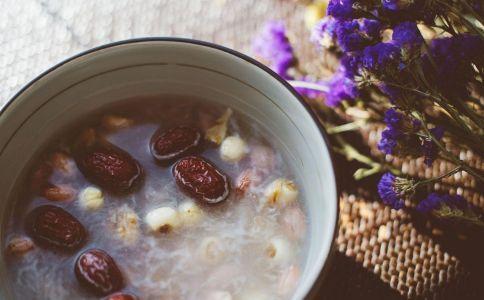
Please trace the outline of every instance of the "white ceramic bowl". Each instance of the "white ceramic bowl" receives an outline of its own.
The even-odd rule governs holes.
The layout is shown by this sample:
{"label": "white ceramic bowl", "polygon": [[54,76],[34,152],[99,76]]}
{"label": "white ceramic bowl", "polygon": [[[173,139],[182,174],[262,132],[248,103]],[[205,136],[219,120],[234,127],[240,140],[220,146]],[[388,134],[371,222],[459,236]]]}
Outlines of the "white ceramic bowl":
{"label": "white ceramic bowl", "polygon": [[[288,161],[296,172],[306,196],[304,200],[309,213],[310,225],[309,231],[310,239],[301,280],[294,295],[294,299],[312,297],[328,263],[337,222],[337,191],[331,156],[323,130],[312,113],[292,88],[283,80],[267,68],[249,57],[229,49],[199,41],[168,38],[151,38],[119,42],[90,50],[61,63],[41,75],[20,91],[3,109],[0,116],[0,182],[2,189],[0,196],[0,220],[3,224],[2,231],[2,242],[4,238],[5,221],[11,212],[13,199],[32,158],[38,153],[49,139],[74,119],[80,118],[100,107],[123,98],[149,94],[172,94],[191,95],[209,99],[231,107],[261,123],[281,145],[285,145],[291,157]],[[0,298],[10,298],[3,259],[0,263]]]}

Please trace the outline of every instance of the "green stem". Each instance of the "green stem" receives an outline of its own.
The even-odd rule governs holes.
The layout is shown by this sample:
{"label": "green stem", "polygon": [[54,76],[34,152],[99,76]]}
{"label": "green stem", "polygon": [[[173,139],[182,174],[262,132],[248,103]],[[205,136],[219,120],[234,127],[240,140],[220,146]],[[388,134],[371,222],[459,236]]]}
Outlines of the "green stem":
{"label": "green stem", "polygon": [[482,109],[483,107],[483,105],[480,100],[472,96],[469,96],[466,100],[478,106]]}
{"label": "green stem", "polygon": [[474,136],[480,140],[483,138],[478,135],[475,135],[465,122],[461,118],[456,110],[447,103],[440,98],[432,94],[413,88],[406,87],[395,83],[388,82],[387,85],[393,86],[409,91],[416,93],[422,96],[431,98],[436,103],[450,115],[454,121],[458,123],[461,128],[465,130],[469,134]]}
{"label": "green stem", "polygon": [[482,17],[478,14],[475,11],[472,7],[472,6],[468,4],[466,0],[461,0],[461,2],[465,8],[469,11],[472,16],[482,24],[484,24],[484,18]]}
{"label": "green stem", "polygon": [[428,128],[428,125],[424,116],[418,111],[414,111],[414,113],[421,122],[423,126],[422,126],[428,137],[432,139],[435,144],[437,145],[444,155],[444,158],[452,162],[456,165],[460,167],[465,171],[473,176],[478,180],[484,182],[484,175],[478,171],[468,165],[463,161],[458,158],[446,149],[444,145],[431,134]]}
{"label": "green stem", "polygon": [[457,167],[447,173],[444,174],[440,176],[424,180],[420,181],[417,182],[414,186],[414,188],[417,188],[421,186],[437,182],[444,178],[448,177],[462,170],[462,167],[460,166]]}
{"label": "green stem", "polygon": [[[448,112],[453,118],[457,122],[469,133],[472,133],[472,129],[461,117],[459,113],[447,98],[437,91],[434,91],[438,96],[433,95],[432,93],[429,93],[436,103]],[[427,80],[424,74],[425,74],[420,64],[417,64],[418,72],[422,81],[427,86],[427,90],[432,91],[434,90]],[[428,46],[425,42],[424,44],[427,48],[429,55],[430,60],[433,61],[432,58],[431,53],[428,48]],[[436,71],[437,68],[434,61],[433,66]],[[480,124],[475,124],[478,125]]]}
{"label": "green stem", "polygon": [[346,142],[341,136],[337,135],[336,134],[335,138],[342,148],[339,148],[339,152],[347,157],[348,161],[353,159],[365,164],[371,167],[374,167],[381,164],[374,161],[369,157],[362,154],[357,150]]}
{"label": "green stem", "polygon": [[396,175],[401,175],[401,171],[389,165],[383,164],[375,161],[371,158],[361,153],[356,149],[349,144],[339,135],[335,135],[334,137],[337,143],[339,144],[340,148],[334,147],[334,150],[338,153],[342,154],[346,157],[348,161],[355,160],[366,165],[370,167],[370,171],[369,169],[367,173],[371,175],[379,172],[384,170],[388,170]]}
{"label": "green stem", "polygon": [[469,209],[464,210],[460,209],[456,209],[444,204],[438,209],[432,212],[436,217],[448,219],[462,220],[482,227],[484,224],[483,220],[479,216],[475,214],[475,212]]}
{"label": "green stem", "polygon": [[360,180],[364,178],[378,173],[382,171],[383,169],[382,165],[378,165],[380,166],[376,166],[369,169],[361,168],[355,171],[355,172],[353,175],[356,180]]}
{"label": "green stem", "polygon": [[452,25],[450,21],[447,17],[448,16],[441,16],[441,19],[445,24],[447,28],[447,32],[454,36],[458,34],[457,33]]}
{"label": "green stem", "polygon": [[[465,145],[468,149],[472,149],[475,151],[482,151],[484,154],[484,143],[479,141],[475,136],[466,134],[462,134],[462,130],[452,122],[447,122],[447,120],[443,120],[439,118],[430,118],[427,120],[431,123],[436,124],[445,123],[445,130],[452,136],[452,140],[458,143]],[[427,138],[427,135],[422,133],[416,133],[416,135],[422,138]]]}
{"label": "green stem", "polygon": [[[458,122],[461,127],[469,133],[472,133],[472,127],[467,124],[461,117],[458,110],[454,106],[449,103],[453,103],[443,95],[437,91],[433,91],[432,85],[430,85],[425,76],[425,73],[420,64],[416,64],[417,72],[421,81],[426,85],[427,90],[435,92],[438,96],[431,93],[426,93],[427,97],[431,98],[450,114],[455,121]],[[484,130],[484,124],[479,119],[475,117],[474,113],[468,111],[468,107],[463,108],[467,114],[467,117],[479,128]],[[428,54],[429,59],[435,71],[437,68],[436,64],[433,59],[432,54],[427,43],[424,43]]]}
{"label": "green stem", "polygon": [[453,7],[453,6],[449,4],[444,1],[437,1],[437,2],[446,7],[449,11],[457,16],[464,23],[473,31],[479,35],[484,36],[484,32],[478,28],[468,20],[467,19],[465,16],[461,14],[462,13]]}
{"label": "green stem", "polygon": [[327,128],[328,135],[329,134],[336,134],[344,132],[356,130],[361,128],[362,124],[362,122],[360,121],[353,121],[355,122],[348,123],[341,125]]}
{"label": "green stem", "polygon": [[484,129],[484,118],[476,113],[471,109],[470,109],[466,103],[462,103],[462,108],[466,111],[467,115],[480,129]]}

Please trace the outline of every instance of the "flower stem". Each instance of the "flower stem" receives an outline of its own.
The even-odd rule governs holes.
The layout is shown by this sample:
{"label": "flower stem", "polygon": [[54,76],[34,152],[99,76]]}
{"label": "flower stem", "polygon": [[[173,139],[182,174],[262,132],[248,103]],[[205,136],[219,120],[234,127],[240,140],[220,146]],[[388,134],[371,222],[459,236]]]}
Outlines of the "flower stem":
{"label": "flower stem", "polygon": [[484,18],[482,17],[477,13],[475,11],[472,7],[471,4],[470,6],[466,0],[461,0],[461,2],[465,8],[469,11],[472,16],[482,24],[484,24]]}
{"label": "flower stem", "polygon": [[432,211],[436,217],[447,219],[463,220],[472,224],[480,226],[484,226],[484,223],[480,216],[479,216],[469,209],[464,210],[458,209],[454,209],[449,206],[444,204],[440,209]]}
{"label": "flower stem", "polygon": [[470,109],[466,103],[462,103],[462,108],[466,111],[467,115],[480,129],[484,130],[484,118],[475,112],[471,109]]}
{"label": "flower stem", "polygon": [[344,132],[356,130],[361,128],[362,124],[362,122],[360,121],[355,121],[353,122],[352,122],[337,126],[327,128],[328,135],[329,134],[336,134]]}
{"label": "flower stem", "polygon": [[462,170],[462,166],[457,166],[457,167],[450,171],[440,176],[424,180],[420,181],[417,182],[414,186],[414,188],[420,187],[420,186],[429,184],[437,182],[444,178],[448,177]]}
{"label": "flower stem", "polygon": [[458,158],[446,149],[444,145],[438,140],[434,136],[428,129],[428,125],[424,116],[419,111],[414,111],[414,113],[417,117],[422,123],[422,127],[426,133],[440,149],[444,155],[444,158],[452,162],[456,165],[460,167],[465,171],[473,176],[478,180],[484,182],[484,176],[480,171],[473,168],[468,165],[463,161]]}
{"label": "flower stem", "polygon": [[321,91],[326,93],[329,92],[329,88],[327,85],[323,85],[319,83],[314,83],[302,81],[294,80],[290,80],[288,81],[293,87],[298,88],[303,88]]}
{"label": "flower stem", "polygon": [[369,157],[362,154],[352,146],[345,141],[341,136],[337,135],[336,134],[335,138],[338,143],[338,144],[342,147],[337,150],[340,154],[342,154],[346,156],[348,160],[356,160],[369,166],[372,167],[379,165],[380,164],[374,161]]}
{"label": "flower stem", "polygon": [[455,15],[465,24],[473,31],[479,35],[484,36],[484,32],[481,30],[470,21],[463,15],[456,8],[449,4],[444,1],[437,1],[440,5],[445,6],[449,11]]}
{"label": "flower stem", "polygon": [[358,180],[371,175],[387,170],[391,172],[396,175],[401,175],[401,171],[388,165],[374,161],[373,159],[361,153],[356,149],[348,143],[339,135],[334,135],[335,139],[340,147],[334,147],[335,151],[345,156],[348,161],[355,160],[366,165],[370,167],[369,169],[359,169],[355,172],[354,177]]}
{"label": "flower stem", "polygon": [[[422,96],[432,98],[434,101],[436,103],[446,111],[459,126],[469,134],[472,135],[479,140],[482,140],[482,137],[478,134],[474,134],[467,124],[461,118],[456,110],[447,103],[440,98],[434,95],[427,92],[422,91],[418,89],[406,87],[395,83],[388,82],[387,84],[391,86],[397,87],[402,89],[416,93]],[[480,124],[475,124],[478,125]]]}

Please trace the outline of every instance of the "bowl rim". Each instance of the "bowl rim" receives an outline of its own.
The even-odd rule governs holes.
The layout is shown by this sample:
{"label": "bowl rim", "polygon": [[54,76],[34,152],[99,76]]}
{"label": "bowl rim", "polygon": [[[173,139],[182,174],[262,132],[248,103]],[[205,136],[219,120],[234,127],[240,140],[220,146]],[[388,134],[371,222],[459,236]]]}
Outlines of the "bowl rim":
{"label": "bowl rim", "polygon": [[79,58],[106,49],[123,45],[147,42],[170,42],[191,44],[215,49],[230,54],[243,60],[259,68],[282,84],[299,102],[309,114],[312,120],[316,125],[322,138],[327,146],[327,148],[332,165],[332,174],[335,181],[336,200],[335,224],[329,251],[327,256],[317,278],[305,297],[313,298],[317,297],[317,293],[323,282],[334,260],[336,249],[336,238],[339,228],[339,208],[340,210],[339,197],[341,192],[335,167],[336,163],[334,152],[331,148],[328,133],[319,121],[317,116],[310,106],[296,90],[289,83],[267,66],[247,55],[240,52],[224,46],[210,42],[190,38],[172,37],[143,37],[141,38],[132,38],[108,43],[88,49],[62,60],[46,70],[42,72],[27,83],[4,104],[0,109],[0,116],[6,113],[11,104],[33,85],[38,81],[52,72],[66,64]]}

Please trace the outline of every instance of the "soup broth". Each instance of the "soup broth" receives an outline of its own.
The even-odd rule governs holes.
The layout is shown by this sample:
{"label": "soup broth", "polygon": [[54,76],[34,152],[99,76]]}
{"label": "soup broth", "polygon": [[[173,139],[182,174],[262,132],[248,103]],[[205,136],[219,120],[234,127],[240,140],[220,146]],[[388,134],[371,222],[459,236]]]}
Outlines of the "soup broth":
{"label": "soup broth", "polygon": [[[129,99],[94,113],[87,121],[80,122],[50,143],[33,165],[29,176],[25,180],[26,191],[20,193],[7,228],[5,255],[14,296],[19,299],[103,299],[121,293],[126,297],[113,299],[290,299],[295,289],[303,268],[307,221],[303,205],[304,194],[287,162],[288,155],[259,124],[247,116],[204,100],[164,96],[142,99]],[[68,250],[65,246],[65,236],[61,236],[61,245],[54,245],[50,234],[63,224],[63,218],[45,225],[31,224],[35,209],[47,205],[60,207],[78,221],[84,229],[85,237],[78,231],[69,230],[70,237],[79,235],[80,242],[72,240]],[[90,169],[94,163],[84,165],[77,151],[86,156],[95,143],[123,151],[107,158],[123,160],[126,155],[138,162],[139,170],[132,163],[128,172],[124,162],[108,170]],[[110,284],[117,276],[112,268],[98,276],[77,270],[81,255],[92,249],[99,249],[112,258],[121,275],[121,283]],[[101,290],[85,279],[102,280],[108,281]],[[202,172],[190,165],[201,161],[206,165]],[[128,181],[114,182],[128,173],[133,175]],[[96,163],[111,163],[97,159]],[[181,164],[184,159],[189,167]],[[109,180],[101,176],[112,176]]]}

